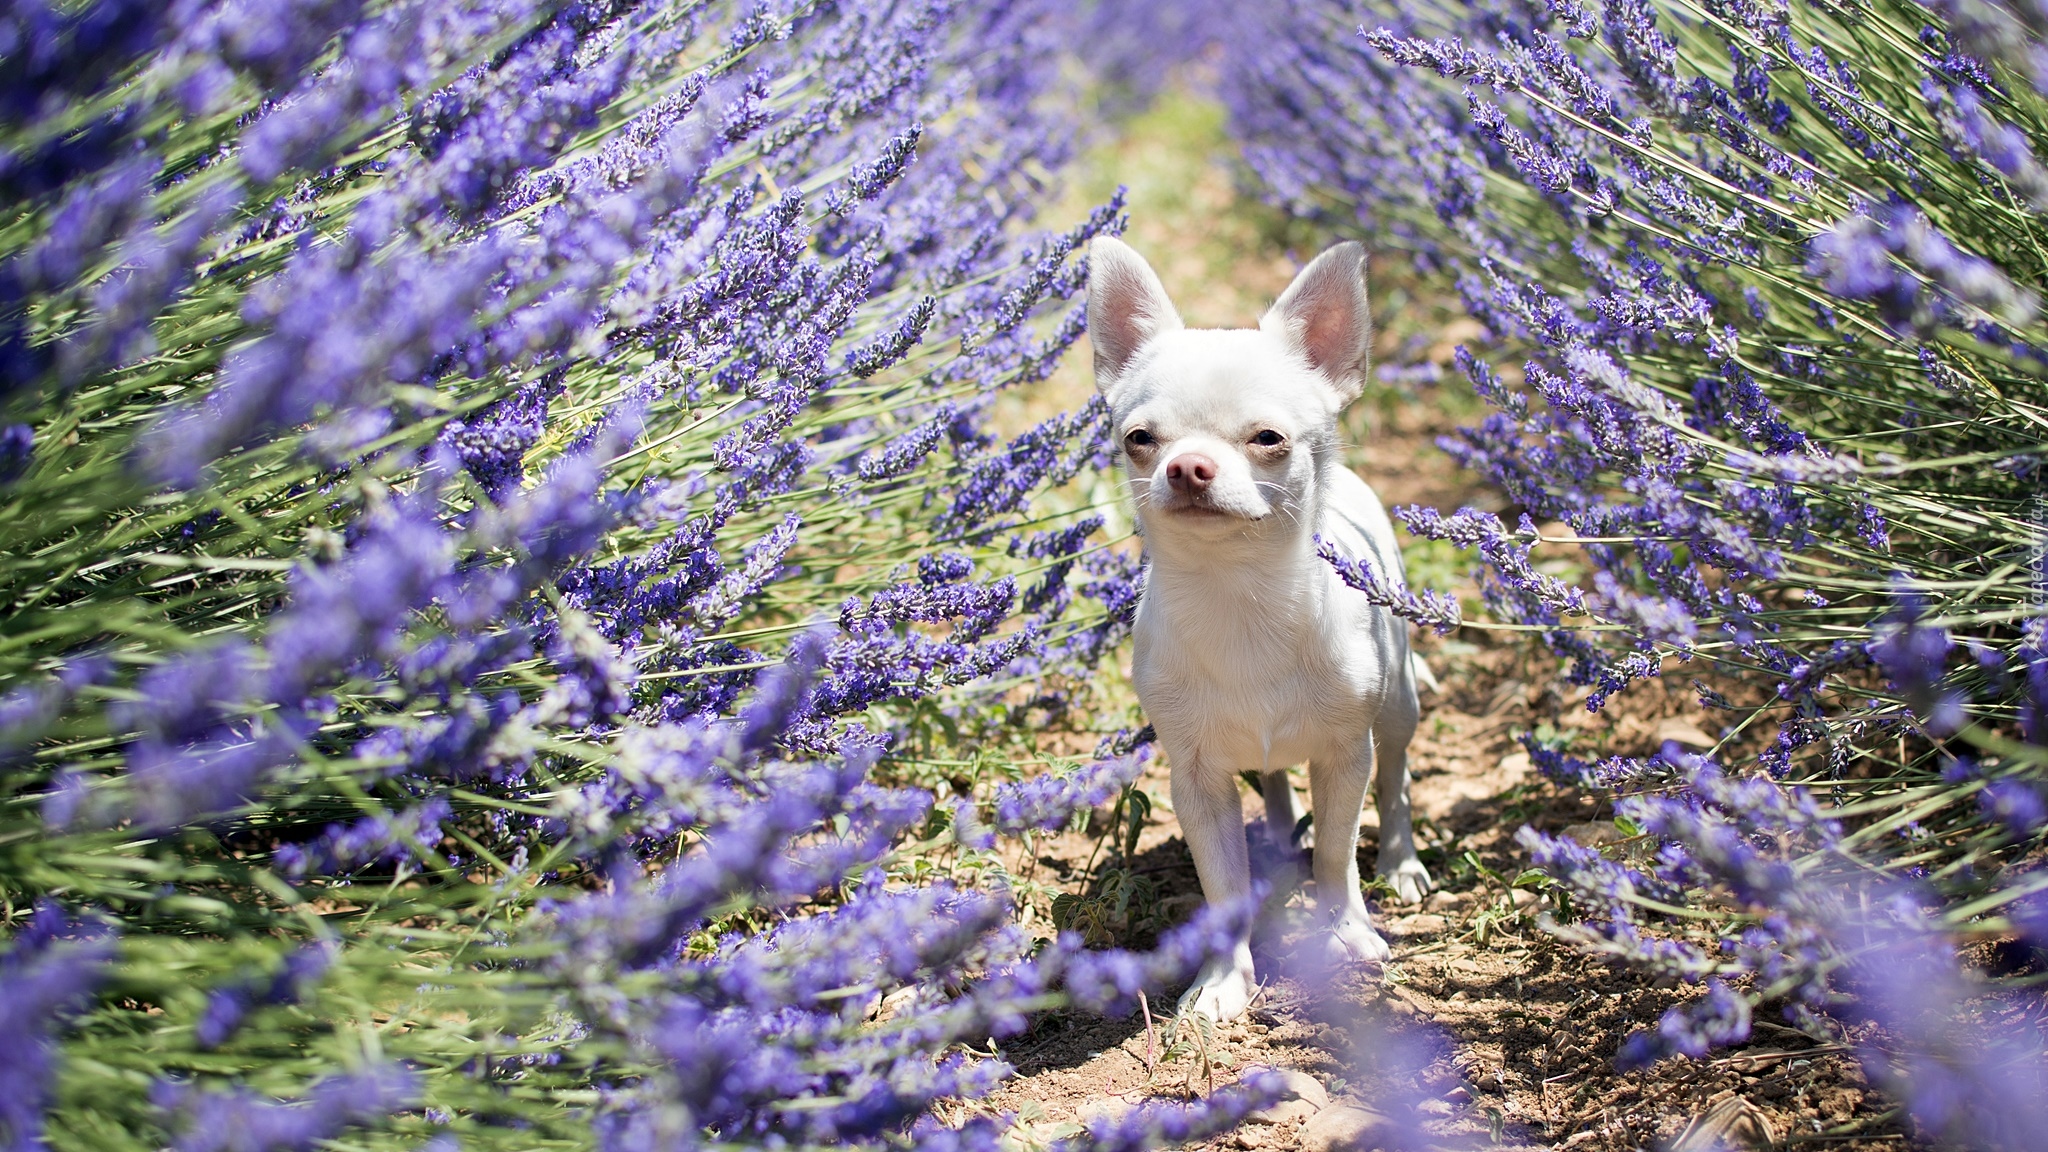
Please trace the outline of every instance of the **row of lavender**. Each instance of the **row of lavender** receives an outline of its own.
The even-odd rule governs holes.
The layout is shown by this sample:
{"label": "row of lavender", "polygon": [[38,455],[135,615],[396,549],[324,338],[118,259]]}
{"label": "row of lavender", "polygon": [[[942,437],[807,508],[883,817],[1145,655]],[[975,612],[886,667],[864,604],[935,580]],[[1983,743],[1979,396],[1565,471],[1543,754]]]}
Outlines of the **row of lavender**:
{"label": "row of lavender", "polygon": [[[1084,772],[938,799],[904,782],[1048,712],[1121,634],[1136,574],[1079,500],[1043,498],[1102,457],[1102,412],[1087,407],[1005,441],[987,431],[994,396],[1043,376],[1080,331],[1078,249],[1121,220],[1113,203],[1066,233],[1027,230],[1075,136],[1048,45],[1060,7],[1036,2],[611,0],[116,0],[56,5],[27,0],[0,19],[0,899],[0,1146],[233,1152],[304,1148],[344,1132],[359,1147],[994,1146],[1001,1119],[931,1108],[1006,1074],[984,1045],[1056,1002],[1128,1010],[1133,993],[1189,969],[1225,922],[1199,920],[1151,956],[1047,948],[1014,930],[990,836],[1057,825],[1130,779],[1130,748]],[[1231,1120],[1252,1093],[1198,1111],[1141,1111],[1068,1144],[1131,1149]]]}
{"label": "row of lavender", "polygon": [[[2048,19],[2036,4],[1995,0],[1632,0],[1475,3],[1301,0],[1246,14],[1222,41],[1221,87],[1262,188],[1278,204],[1442,272],[1516,365],[1460,351],[1459,366],[1495,412],[1444,447],[1501,486],[1522,518],[1516,527],[1482,511],[1403,510],[1410,532],[1478,550],[1491,617],[1533,630],[1590,692],[1590,709],[1652,676],[1694,673],[1723,738],[1709,756],[1591,757],[1532,741],[1531,752],[1552,776],[1614,796],[1630,839],[1604,856],[1546,836],[1528,841],[1579,919],[1565,930],[1594,951],[1705,985],[1708,992],[1629,1044],[1638,1061],[1744,1039],[1759,1003],[1811,1030],[1874,1010],[1922,1041],[1873,1054],[1873,1067],[1903,1087],[1928,1133],[1984,1144],[2037,1142],[2048,1066],[2040,1044],[1968,1050],[1941,996],[1968,988],[1943,940],[1994,941],[2012,974],[2048,971],[2048,871],[2038,867],[2048,799],[2048,346],[2038,288],[2048,276]],[[1567,584],[1537,567],[1542,540],[1572,545],[1587,579]]]}

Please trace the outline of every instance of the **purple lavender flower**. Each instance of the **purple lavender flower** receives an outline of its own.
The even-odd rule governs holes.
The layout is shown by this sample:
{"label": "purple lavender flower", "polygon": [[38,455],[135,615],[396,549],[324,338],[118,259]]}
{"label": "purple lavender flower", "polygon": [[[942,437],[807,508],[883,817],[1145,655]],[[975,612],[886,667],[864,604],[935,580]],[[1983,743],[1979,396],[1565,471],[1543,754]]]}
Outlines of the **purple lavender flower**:
{"label": "purple lavender flower", "polygon": [[1268,890],[1262,882],[1243,901],[1228,905],[1203,904],[1187,922],[1161,934],[1158,947],[1148,954],[1114,950],[1096,952],[1080,950],[1078,937],[1070,933],[1062,936],[1061,948],[1071,955],[1064,965],[1065,988],[1076,1005],[1101,1014],[1123,1016],[1139,1009],[1138,996],[1187,979],[1213,958],[1226,954],[1250,933],[1252,922]]}
{"label": "purple lavender flower", "polygon": [[202,1048],[216,1048],[234,1034],[252,1010],[260,1006],[291,1004],[303,997],[308,987],[319,980],[334,960],[336,948],[330,941],[301,946],[287,955],[281,969],[268,980],[242,981],[211,992],[195,1031],[195,1039]]}
{"label": "purple lavender flower", "polygon": [[1930,732],[1944,736],[1962,726],[1962,698],[1954,689],[1943,686],[1946,658],[1954,646],[1946,629],[1921,622],[1928,606],[1921,597],[1909,592],[1901,598],[1900,606],[1877,625],[1867,651],[1922,718]]}
{"label": "purple lavender flower", "polygon": [[626,658],[580,614],[564,613],[549,654],[559,674],[538,708],[553,722],[584,729],[594,724],[610,725],[625,715],[632,708],[636,670]]}
{"label": "purple lavender flower", "polygon": [[12,6],[0,24],[0,40],[7,44],[8,78],[0,88],[0,114],[13,123],[57,113],[64,98],[88,96],[115,74],[127,68],[162,41],[170,29],[169,14],[159,6],[134,0],[115,0],[78,9],[64,9],[32,0]]}
{"label": "purple lavender flower", "polygon": [[341,564],[329,567],[305,567],[295,574],[289,610],[271,627],[264,644],[269,665],[266,692],[270,699],[293,704],[318,683],[365,654],[395,655],[392,645],[411,613],[442,591],[453,566],[453,540],[418,511],[405,510],[376,522]]}
{"label": "purple lavender flower", "polygon": [[[937,300],[927,295],[898,324],[895,328],[847,354],[846,369],[853,377],[864,378],[875,375],[903,359],[913,347],[922,342],[936,314]],[[950,422],[950,410],[942,406],[941,415],[932,426],[941,427]]]}
{"label": "purple lavender flower", "polygon": [[[2048,746],[2048,619],[2037,619],[2024,626],[2020,653],[2024,669],[2024,691],[2021,702],[2020,716],[2023,735],[2031,744]],[[2048,588],[2048,572],[2037,579],[2037,587]],[[2048,556],[2044,556],[2043,566],[2048,568]]]}
{"label": "purple lavender flower", "polygon": [[921,1117],[910,1131],[913,1152],[997,1152],[1002,1146],[1002,1138],[1007,1128],[1007,1118],[974,1117],[958,1128],[944,1128],[933,1116]]}
{"label": "purple lavender flower", "polygon": [[51,1098],[57,1059],[56,1028],[63,1018],[77,1010],[102,978],[115,953],[114,935],[103,925],[69,919],[54,903],[40,902],[0,958],[0,1023],[5,1025],[0,1051],[0,1137],[9,1149],[32,1149],[43,1145],[44,1112]]}
{"label": "purple lavender flower", "polygon": [[1025,780],[999,786],[995,792],[995,830],[1012,836],[1029,830],[1053,831],[1067,824],[1076,815],[1104,804],[1141,775],[1150,748],[1140,748],[1136,753],[1098,761],[1070,773],[1047,773]]}
{"label": "purple lavender flower", "polygon": [[[1827,290],[1845,298],[1877,301],[1884,316],[1903,330],[1952,319],[1952,313],[1933,309],[1922,301],[1922,289],[1929,280],[1944,289],[1947,295],[1997,316],[2023,322],[2038,309],[2038,297],[2017,287],[1991,263],[1961,251],[1914,209],[1898,205],[1873,216],[1853,215],[1813,242],[1810,273],[1824,278]],[[1925,273],[1925,281],[1909,268]]]}
{"label": "purple lavender flower", "polygon": [[346,1128],[372,1123],[412,1104],[417,1097],[418,1077],[397,1065],[386,1065],[361,1072],[333,1075],[314,1082],[300,1100],[281,1103],[249,1090],[205,1091],[173,1081],[159,1081],[151,1096],[154,1103],[177,1118],[178,1135],[172,1146],[179,1152],[298,1152],[341,1134]]}
{"label": "purple lavender flower", "polygon": [[1346,585],[1365,594],[1372,603],[1387,608],[1397,616],[1428,626],[1439,635],[1446,635],[1458,628],[1461,622],[1460,610],[1454,596],[1428,589],[1415,593],[1399,582],[1382,576],[1365,557],[1351,558],[1339,551],[1335,545],[1317,538],[1317,554],[1334,568]]}
{"label": "purple lavender flower", "polygon": [[320,411],[357,412],[375,408],[386,386],[415,380],[473,334],[476,317],[509,254],[489,238],[445,255],[406,250],[382,262],[353,260],[354,253],[318,246],[298,254],[285,272],[250,297],[244,313],[262,335],[231,352],[222,364],[221,381],[204,405],[184,405],[166,414],[140,444],[142,471],[162,482],[189,486],[215,457],[282,427],[301,423]]}
{"label": "purple lavender flower", "polygon": [[974,573],[974,561],[970,557],[958,552],[947,551],[925,555],[919,558],[917,567],[920,582],[929,585],[939,585],[965,580]]}
{"label": "purple lavender flower", "polygon": [[1953,945],[1925,915],[1926,894],[1908,889],[1879,887],[1842,901],[1842,914],[1829,928],[1847,969],[1837,981],[1861,1009],[1884,1028],[1885,1044],[1862,1044],[1860,1054],[1866,1073],[1900,1099],[1923,1132],[1963,1147],[2022,1147],[2048,1118],[2048,1054],[2038,1034],[1993,1015],[1977,1026],[1966,1022],[1965,1005],[1984,996],[1964,975]]}
{"label": "purple lavender flower", "polygon": [[1193,1103],[1169,1102],[1146,1102],[1115,1118],[1090,1120],[1085,1134],[1064,1138],[1052,1147],[1059,1152],[1129,1152],[1202,1139],[1233,1128],[1247,1116],[1284,1098],[1284,1082],[1275,1073],[1253,1073],[1232,1087]]}
{"label": "purple lavender flower", "polygon": [[1078,474],[1084,467],[1107,467],[1106,406],[1098,396],[1076,412],[1058,415],[1013,439],[1001,453],[991,453],[976,464],[947,511],[934,524],[941,538],[949,539],[966,532],[969,540],[983,540],[994,534],[1005,515],[1016,510],[1027,494],[1042,484],[1057,484]]}
{"label": "purple lavender flower", "polygon": [[188,208],[163,228],[133,227],[116,252],[120,270],[92,288],[93,321],[67,337],[55,349],[55,368],[60,381],[73,386],[105,368],[129,364],[157,350],[150,324],[189,281],[196,253],[233,206],[233,197],[226,188],[214,187],[203,190]]}
{"label": "purple lavender flower", "polygon": [[1654,1031],[1637,1031],[1626,1040],[1617,1055],[1617,1063],[1624,1068],[1641,1068],[1668,1056],[1679,1055],[1697,1059],[1707,1054],[1711,1049],[1744,1042],[1750,1035],[1750,1003],[1719,980],[1709,980],[1703,996],[1664,1011]]}
{"label": "purple lavender flower", "polygon": [[105,682],[112,670],[111,663],[102,657],[88,656],[66,661],[50,679],[13,688],[0,698],[0,757],[5,757],[26,747],[43,734],[83,689]]}
{"label": "purple lavender flower", "polygon": [[516,487],[524,474],[524,455],[537,441],[545,428],[550,392],[537,384],[495,403],[472,419],[451,421],[441,439],[456,451],[463,466],[494,500],[502,500]]}
{"label": "purple lavender flower", "polygon": [[1980,808],[1986,816],[2004,827],[2013,838],[2022,840],[2030,838],[2048,822],[2048,803],[2038,785],[2023,780],[2003,779],[1988,783],[1979,795]]}
{"label": "purple lavender flower", "polygon": [[852,634],[877,634],[893,624],[914,622],[931,623],[959,619],[952,638],[962,643],[982,639],[1007,617],[1016,601],[1015,580],[1006,577],[985,585],[959,583],[933,584],[923,581],[895,585],[876,593],[864,604],[854,597],[841,606],[840,626]]}
{"label": "purple lavender flower", "polygon": [[300,880],[314,874],[345,874],[367,866],[383,864],[398,865],[413,863],[441,845],[443,824],[452,814],[447,800],[435,797],[395,814],[376,813],[347,824],[331,825],[310,843],[281,845],[273,857],[274,866],[289,879]]}
{"label": "purple lavender flower", "polygon": [[32,429],[23,423],[0,427],[0,484],[9,484],[17,480],[27,471],[32,459],[34,438]]}
{"label": "purple lavender flower", "polygon": [[788,573],[783,561],[797,541],[802,519],[793,513],[754,542],[741,563],[710,587],[699,593],[684,606],[684,612],[705,629],[720,627],[742,612],[771,582]]}

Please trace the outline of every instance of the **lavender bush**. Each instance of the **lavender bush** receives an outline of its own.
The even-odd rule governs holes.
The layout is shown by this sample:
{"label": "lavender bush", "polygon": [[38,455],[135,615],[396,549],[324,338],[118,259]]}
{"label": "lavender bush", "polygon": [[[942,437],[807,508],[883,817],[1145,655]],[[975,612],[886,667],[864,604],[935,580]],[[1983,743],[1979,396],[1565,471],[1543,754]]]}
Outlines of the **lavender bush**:
{"label": "lavender bush", "polygon": [[[1400,510],[1411,533],[1478,550],[1489,623],[1534,631],[1598,708],[1643,680],[1683,669],[1703,678],[1700,703],[1722,717],[1712,755],[1588,760],[1539,742],[1531,752],[1554,777],[1622,798],[1626,862],[1538,836],[1531,845],[1581,918],[1569,931],[1593,948],[1706,985],[1706,994],[1629,1048],[1638,1060],[1744,1040],[1759,1003],[1818,1030],[1818,1012],[1932,1020],[1961,1001],[1892,1010],[1914,984],[1854,979],[1869,957],[1832,911],[1911,894],[1913,937],[1938,953],[1960,937],[2021,940],[2014,908],[2048,882],[2037,866],[2048,816],[2048,379],[2048,325],[2039,312],[2048,188],[2048,25],[2035,5],[1994,0],[1484,2],[1302,0],[1220,13],[1218,84],[1261,190],[1278,205],[1439,272],[1515,364],[1461,349],[1458,364],[1493,413],[1443,446],[1506,493],[1514,524],[1483,511]],[[1537,570],[1535,548],[1575,545],[1587,579],[1569,584]],[[1963,1131],[1910,1100],[1927,1131],[1988,1146],[2003,1138]],[[1964,987],[1950,979],[1919,985],[1929,996]]]}
{"label": "lavender bush", "polygon": [[[1079,249],[1121,221],[1115,202],[1066,231],[1032,232],[1031,217],[1076,135],[1049,45],[1059,6],[1039,3],[216,0],[24,4],[0,11],[0,458],[0,845],[0,1146],[298,1150],[347,1133],[352,1147],[994,1147],[1001,1119],[931,1111],[1006,1074],[984,1044],[1058,1002],[1108,1010],[1194,967],[1229,922],[1201,918],[1143,957],[1021,935],[984,829],[1054,826],[1128,780],[1127,758],[1001,795],[970,778],[936,802],[924,767],[1052,713],[1121,634],[1136,572],[1076,502],[1043,497],[1103,454],[1099,407],[1059,415],[1010,440],[988,430],[993,396],[1044,376],[1081,329]],[[1203,1107],[1141,1116],[1068,1146],[1128,1148],[1226,1123],[1262,1098],[1257,1085]]]}

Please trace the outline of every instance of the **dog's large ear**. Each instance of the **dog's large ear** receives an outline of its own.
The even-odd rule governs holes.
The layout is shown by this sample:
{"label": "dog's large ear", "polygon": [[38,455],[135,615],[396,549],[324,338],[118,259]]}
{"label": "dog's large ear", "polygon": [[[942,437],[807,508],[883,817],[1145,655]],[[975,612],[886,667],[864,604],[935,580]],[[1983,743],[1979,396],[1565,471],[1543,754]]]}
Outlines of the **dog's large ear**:
{"label": "dog's large ear", "polygon": [[1097,237],[1090,243],[1088,322],[1098,389],[1108,392],[1147,341],[1162,333],[1184,327],[1154,270],[1134,249],[1113,237]]}
{"label": "dog's large ear", "polygon": [[1260,322],[1261,328],[1287,342],[1335,391],[1341,404],[1348,404],[1362,392],[1372,337],[1366,282],[1366,254],[1361,244],[1345,241],[1326,250],[1302,270]]}

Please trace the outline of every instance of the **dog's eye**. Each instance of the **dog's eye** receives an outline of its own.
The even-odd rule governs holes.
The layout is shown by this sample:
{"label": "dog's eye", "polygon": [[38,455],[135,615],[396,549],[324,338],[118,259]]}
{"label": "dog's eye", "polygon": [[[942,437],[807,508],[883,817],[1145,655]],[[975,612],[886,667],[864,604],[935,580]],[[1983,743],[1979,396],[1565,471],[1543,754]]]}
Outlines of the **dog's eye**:
{"label": "dog's eye", "polygon": [[1142,448],[1154,445],[1156,441],[1152,434],[1142,428],[1133,430],[1126,435],[1125,440],[1128,445],[1135,448]]}
{"label": "dog's eye", "polygon": [[1267,429],[1256,433],[1252,438],[1252,444],[1264,447],[1275,447],[1284,443],[1284,437],[1275,430]]}

